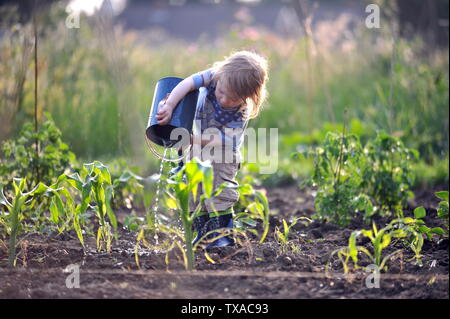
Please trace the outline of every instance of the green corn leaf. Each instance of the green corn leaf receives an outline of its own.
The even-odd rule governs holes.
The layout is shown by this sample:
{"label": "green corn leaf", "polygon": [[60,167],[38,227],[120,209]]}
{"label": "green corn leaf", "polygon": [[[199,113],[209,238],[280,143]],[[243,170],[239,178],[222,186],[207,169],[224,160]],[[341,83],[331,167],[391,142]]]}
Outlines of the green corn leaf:
{"label": "green corn leaf", "polygon": [[417,243],[415,249],[416,247],[416,253],[418,256],[421,251],[423,246],[424,240],[423,236],[419,235],[417,237]]}
{"label": "green corn leaf", "polygon": [[15,193],[15,196],[18,196],[22,191],[21,185],[24,185],[21,183],[25,180],[22,178],[14,178],[13,181],[13,185]]}
{"label": "green corn leaf", "polygon": [[83,181],[78,173],[76,173],[67,176],[67,180],[69,184],[78,190],[81,191],[83,190],[84,181]]}
{"label": "green corn leaf", "polygon": [[56,205],[55,200],[53,197],[51,200],[51,204],[49,210],[50,208],[50,213],[51,221],[56,224],[60,223],[59,222],[59,214],[58,209]]}
{"label": "green corn leaf", "polygon": [[238,220],[250,226],[255,227],[257,225],[256,221],[248,217],[243,217],[245,218],[241,218]]}
{"label": "green corn leaf", "polygon": [[203,171],[203,189],[205,194],[207,198],[210,198],[212,196],[213,190],[213,177],[214,179],[213,169],[210,167],[205,167]]}
{"label": "green corn leaf", "polygon": [[375,223],[373,223],[372,226],[374,236],[377,237],[378,235],[378,231]]}
{"label": "green corn leaf", "polygon": [[373,233],[371,230],[361,230],[361,234],[366,237],[367,237],[372,241],[374,240]]}
{"label": "green corn leaf", "polygon": [[62,188],[59,192],[60,194],[64,196],[65,199],[68,206],[73,207],[74,205],[74,201],[71,194],[70,193],[66,188]]}
{"label": "green corn leaf", "polygon": [[67,175],[63,173],[64,174],[61,174],[58,178],[56,183],[51,186],[53,188],[57,188],[63,181],[67,180]]}
{"label": "green corn leaf", "polygon": [[108,186],[106,189],[105,196],[105,203],[107,214],[112,225],[114,230],[116,240],[118,239],[118,235],[117,231],[118,225],[116,217],[114,212],[111,207],[111,200],[113,196],[113,190],[112,186]]}
{"label": "green corn leaf", "polygon": [[9,202],[4,194],[3,188],[4,190],[4,185],[0,183],[0,204],[1,204],[9,208],[12,207],[12,204]]}
{"label": "green corn leaf", "polygon": [[115,179],[113,183],[113,187],[115,188],[122,183],[127,183],[132,177],[129,173],[128,171],[124,172],[122,174],[119,178]]}
{"label": "green corn leaf", "polygon": [[289,231],[289,226],[287,224],[286,220],[283,219],[284,236],[286,238],[288,237]]}
{"label": "green corn leaf", "polygon": [[352,233],[349,239],[348,251],[349,255],[352,259],[356,266],[358,259],[357,257],[358,251],[356,244],[356,239],[359,234],[359,232],[352,232]]}
{"label": "green corn leaf", "polygon": [[172,209],[176,209],[178,208],[176,200],[172,198],[168,197],[165,201],[167,206]]}
{"label": "green corn leaf", "polygon": [[52,199],[54,198],[55,200],[56,206],[58,210],[59,216],[64,217],[67,215],[67,214],[64,203],[63,202],[60,195],[57,193],[55,193],[55,195]]}
{"label": "green corn leaf", "polygon": [[200,170],[197,162],[191,162],[185,164],[185,170],[188,183],[188,192],[192,193],[194,200],[197,200],[197,193],[198,185],[203,179],[203,172]]}
{"label": "green corn leaf", "polygon": [[34,195],[32,196],[39,195],[44,194],[44,193],[49,191],[50,192],[55,191],[57,190],[48,187],[44,184],[41,181],[35,188],[25,195]]}
{"label": "green corn leaf", "polygon": [[76,213],[79,215],[83,214],[87,209],[88,209],[91,196],[92,184],[90,180],[89,181],[82,185],[81,189],[80,189],[82,193],[81,196],[81,202],[77,207]]}
{"label": "green corn leaf", "polygon": [[105,182],[109,185],[113,185],[112,184],[111,176],[109,170],[106,166],[99,162],[96,162],[97,166],[95,166],[99,169],[101,177],[102,177],[102,183],[103,181]]}
{"label": "green corn leaf", "polygon": [[101,240],[103,236],[102,235],[102,228],[105,226],[103,225],[99,227],[97,232],[97,236],[96,243],[98,251],[102,250],[101,249]]}
{"label": "green corn leaf", "polygon": [[106,194],[105,189],[102,184],[98,184],[100,185],[96,185],[95,190],[96,197],[98,208],[99,206],[99,211],[102,217],[104,217],[105,216],[107,212],[106,201]]}
{"label": "green corn leaf", "polygon": [[384,234],[382,237],[381,246],[380,246],[382,249],[388,247],[391,242],[391,236],[388,234]]}
{"label": "green corn leaf", "polygon": [[242,184],[244,185],[240,185],[238,188],[239,191],[242,196],[250,195],[254,194],[254,190],[252,186],[249,184]]}
{"label": "green corn leaf", "polygon": [[263,212],[264,220],[263,218],[264,224],[264,231],[262,237],[261,235],[260,243],[262,243],[265,239],[269,231],[269,217],[270,211],[268,202],[267,197],[261,192],[256,190],[255,195],[258,200],[263,206]]}
{"label": "green corn leaf", "polygon": [[73,226],[79,240],[82,245],[83,247],[84,245],[84,240],[83,235],[79,221],[79,217],[80,216],[76,215],[73,220]]}
{"label": "green corn leaf", "polygon": [[182,183],[184,184],[178,184],[178,191],[176,192],[180,207],[183,212],[185,212],[189,211],[189,190],[186,184]]}
{"label": "green corn leaf", "polygon": [[125,183],[129,181],[130,179],[134,179],[138,181],[140,181],[144,180],[144,178],[133,173],[133,172],[126,170],[128,171],[123,172],[119,178],[114,181],[115,187],[117,183]]}

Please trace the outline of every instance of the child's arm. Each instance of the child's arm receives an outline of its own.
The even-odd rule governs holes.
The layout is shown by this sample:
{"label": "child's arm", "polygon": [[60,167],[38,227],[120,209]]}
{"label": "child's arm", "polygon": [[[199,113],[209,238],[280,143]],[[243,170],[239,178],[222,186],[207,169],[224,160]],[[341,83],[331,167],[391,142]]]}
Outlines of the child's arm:
{"label": "child's arm", "polygon": [[173,111],[177,105],[184,97],[188,93],[195,89],[193,77],[190,76],[180,82],[172,91],[169,96],[167,100],[158,106],[158,112],[156,116],[159,125],[166,125],[170,120],[172,116]]}
{"label": "child's arm", "polygon": [[192,75],[183,80],[173,89],[165,103],[166,104],[162,103],[158,106],[159,110],[156,117],[159,125],[166,125],[170,121],[173,111],[179,102],[190,92],[203,86],[207,86],[211,82],[213,73],[212,74],[212,69],[208,69],[201,72]]}

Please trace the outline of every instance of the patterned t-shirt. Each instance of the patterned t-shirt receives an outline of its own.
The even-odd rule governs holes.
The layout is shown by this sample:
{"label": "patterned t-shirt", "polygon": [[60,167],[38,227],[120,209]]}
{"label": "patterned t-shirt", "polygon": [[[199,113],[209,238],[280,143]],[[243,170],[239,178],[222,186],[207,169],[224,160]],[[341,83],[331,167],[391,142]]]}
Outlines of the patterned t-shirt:
{"label": "patterned t-shirt", "polygon": [[214,69],[209,69],[193,75],[194,84],[196,89],[203,88],[206,90],[204,103],[198,103],[195,118],[196,129],[202,133],[208,128],[216,128],[220,131],[223,144],[225,148],[237,153],[241,156],[239,151],[243,141],[244,130],[247,124],[247,108],[241,109],[241,105],[239,105],[234,108],[223,108],[220,104],[215,95],[216,83],[213,81]]}

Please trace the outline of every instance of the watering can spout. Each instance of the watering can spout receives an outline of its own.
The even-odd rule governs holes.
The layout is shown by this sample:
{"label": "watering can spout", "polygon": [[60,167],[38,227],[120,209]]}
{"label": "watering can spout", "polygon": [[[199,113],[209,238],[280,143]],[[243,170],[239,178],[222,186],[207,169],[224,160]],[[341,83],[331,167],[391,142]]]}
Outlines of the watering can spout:
{"label": "watering can spout", "polygon": [[170,138],[171,132],[177,128],[185,128],[189,133],[192,132],[193,122],[196,110],[199,90],[195,90],[190,92],[178,103],[173,112],[169,123],[165,125],[159,125],[157,122],[156,115],[158,111],[158,106],[161,100],[165,99],[166,97],[183,79],[176,77],[166,77],[159,80],[156,85],[153,97],[152,106],[146,130],[146,137],[152,142],[161,146],[168,147],[173,147],[181,138],[174,140]]}

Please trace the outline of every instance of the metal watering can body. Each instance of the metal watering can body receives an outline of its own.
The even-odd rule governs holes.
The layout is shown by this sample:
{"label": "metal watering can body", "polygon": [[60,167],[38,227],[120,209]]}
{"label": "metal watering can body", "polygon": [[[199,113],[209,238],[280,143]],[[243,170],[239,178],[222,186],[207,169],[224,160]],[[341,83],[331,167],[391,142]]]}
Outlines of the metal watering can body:
{"label": "metal watering can body", "polygon": [[160,101],[166,98],[167,94],[171,92],[183,79],[176,77],[166,77],[159,80],[156,85],[153,97],[152,106],[146,131],[146,135],[149,140],[161,146],[170,147],[174,146],[179,140],[171,140],[170,135],[173,129],[178,128],[184,128],[190,132],[192,132],[193,123],[197,106],[199,90],[195,90],[188,93],[177,105],[168,124],[160,126],[157,122],[156,115],[158,111],[158,105]]}

